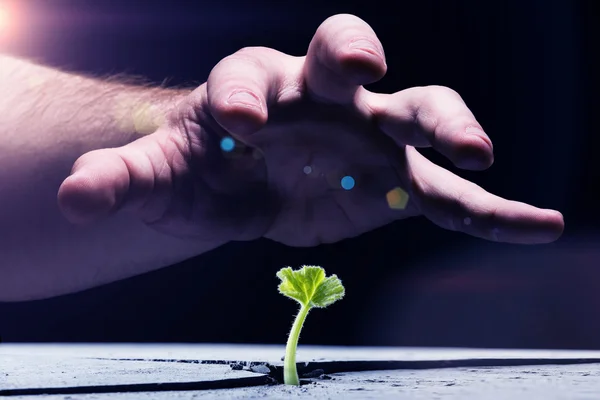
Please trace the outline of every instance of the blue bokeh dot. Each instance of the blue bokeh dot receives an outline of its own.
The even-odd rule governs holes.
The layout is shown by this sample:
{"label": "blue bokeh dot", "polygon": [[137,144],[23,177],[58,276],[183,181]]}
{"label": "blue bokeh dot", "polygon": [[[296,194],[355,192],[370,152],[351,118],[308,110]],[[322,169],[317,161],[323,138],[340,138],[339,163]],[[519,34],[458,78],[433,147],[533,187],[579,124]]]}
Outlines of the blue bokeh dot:
{"label": "blue bokeh dot", "polygon": [[230,137],[226,137],[222,139],[220,143],[222,151],[229,152],[233,150],[235,146],[235,141]]}
{"label": "blue bokeh dot", "polygon": [[341,180],[341,185],[343,189],[347,190],[351,190],[355,185],[355,179],[350,176],[344,176]]}

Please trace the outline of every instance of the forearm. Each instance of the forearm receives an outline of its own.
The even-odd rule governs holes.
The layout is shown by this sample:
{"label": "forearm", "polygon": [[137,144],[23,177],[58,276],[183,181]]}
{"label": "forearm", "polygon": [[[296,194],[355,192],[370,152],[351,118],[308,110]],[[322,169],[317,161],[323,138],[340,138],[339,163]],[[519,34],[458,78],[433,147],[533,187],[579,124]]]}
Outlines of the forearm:
{"label": "forearm", "polygon": [[73,75],[0,55],[0,195],[0,301],[24,300],[47,297],[80,290],[165,266],[211,249],[217,244],[205,244],[178,239],[156,232],[133,218],[118,214],[104,221],[85,226],[73,226],[61,214],[57,205],[57,191],[77,158],[86,152],[94,149],[120,146],[151,132],[162,122],[169,112],[189,91],[147,87],[123,83],[117,79],[101,80]]}

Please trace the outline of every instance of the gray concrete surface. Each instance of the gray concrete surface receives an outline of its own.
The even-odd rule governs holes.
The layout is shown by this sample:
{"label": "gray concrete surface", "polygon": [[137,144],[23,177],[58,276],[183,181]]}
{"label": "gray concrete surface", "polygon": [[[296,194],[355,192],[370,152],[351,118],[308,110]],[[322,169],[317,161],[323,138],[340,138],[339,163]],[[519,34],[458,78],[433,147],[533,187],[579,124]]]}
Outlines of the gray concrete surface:
{"label": "gray concrete surface", "polygon": [[[549,365],[409,370],[390,370],[336,373],[308,380],[306,384],[299,388],[276,385],[210,390],[61,395],[10,396],[9,399],[28,400],[157,399],[236,398],[320,398],[343,399],[387,398],[404,399],[562,399],[600,399],[600,363],[573,365]],[[85,386],[146,383],[208,381],[227,379],[244,379],[263,375],[243,370],[232,370],[229,365],[209,365],[184,362],[148,361],[153,360],[230,360],[260,361],[280,365],[284,346],[182,345],[12,345],[0,345],[0,389]],[[517,360],[532,359],[600,359],[600,352],[572,351],[547,351],[385,348],[338,348],[302,346],[298,353],[298,361],[369,360],[397,360],[401,361],[479,359]]]}
{"label": "gray concrete surface", "polygon": [[0,389],[85,386],[98,385],[135,384],[163,382],[183,382],[204,381],[255,376],[252,372],[242,370],[238,371],[234,370],[228,365],[203,365],[184,363],[162,363],[147,361],[134,361],[126,362],[115,360],[108,360],[84,358],[73,355],[68,356],[36,354],[28,355],[6,355],[2,354],[0,362]]}
{"label": "gray concrete surface", "polygon": [[[0,344],[0,361],[7,355],[76,357],[81,358],[129,358],[199,360],[235,360],[242,359],[282,364],[281,359],[285,352],[284,345],[197,344]],[[413,348],[318,346],[299,345],[297,355],[298,362],[325,360],[351,361],[356,360],[422,360],[499,358],[507,359],[538,358],[563,359],[568,358],[600,358],[600,351],[546,350],[465,349],[443,348]]]}

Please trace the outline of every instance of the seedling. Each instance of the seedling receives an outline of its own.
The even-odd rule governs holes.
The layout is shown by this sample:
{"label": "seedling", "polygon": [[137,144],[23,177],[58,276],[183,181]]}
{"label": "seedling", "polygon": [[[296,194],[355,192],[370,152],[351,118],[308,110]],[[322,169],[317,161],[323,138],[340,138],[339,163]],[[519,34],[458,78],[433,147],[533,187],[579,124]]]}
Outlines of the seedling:
{"label": "seedling", "polygon": [[296,301],[301,305],[288,337],[284,362],[284,383],[288,385],[300,385],[296,364],[296,351],[300,333],[307,315],[312,308],[324,308],[332,304],[344,296],[345,290],[340,279],[335,275],[326,278],[325,270],[318,266],[304,266],[298,270],[293,270],[289,267],[283,268],[276,275],[281,281],[278,292]]}

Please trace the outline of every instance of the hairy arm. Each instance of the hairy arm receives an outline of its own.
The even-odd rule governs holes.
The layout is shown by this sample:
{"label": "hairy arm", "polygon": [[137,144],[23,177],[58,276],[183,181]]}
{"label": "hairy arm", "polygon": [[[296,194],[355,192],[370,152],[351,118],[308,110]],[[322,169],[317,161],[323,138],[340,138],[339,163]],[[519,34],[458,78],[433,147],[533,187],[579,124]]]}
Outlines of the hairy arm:
{"label": "hairy arm", "polygon": [[187,241],[158,233],[132,217],[117,214],[103,221],[83,226],[73,225],[64,218],[57,205],[57,193],[61,183],[69,174],[75,160],[84,153],[95,149],[121,146],[155,130],[169,112],[189,91],[144,86],[125,82],[121,78],[96,79],[63,72],[0,54],[0,198],[0,301],[18,301],[43,298],[81,290],[166,266],[209,250],[218,245]]}

